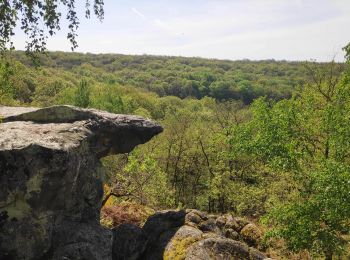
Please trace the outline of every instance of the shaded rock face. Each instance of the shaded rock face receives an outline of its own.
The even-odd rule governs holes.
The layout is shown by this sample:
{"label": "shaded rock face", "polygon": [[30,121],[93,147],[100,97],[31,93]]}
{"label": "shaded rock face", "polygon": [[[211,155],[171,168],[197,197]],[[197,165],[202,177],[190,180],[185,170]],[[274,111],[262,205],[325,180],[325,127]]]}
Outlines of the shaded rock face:
{"label": "shaded rock face", "polygon": [[118,115],[91,109],[80,109],[69,106],[56,106],[42,109],[32,108],[0,107],[0,117],[2,122],[0,126],[0,259],[112,259],[113,245],[113,232],[102,228],[99,224],[99,216],[103,191],[102,187],[103,177],[103,169],[99,161],[101,157],[111,154],[129,152],[137,145],[144,143],[163,130],[159,125],[151,121],[135,116]]}
{"label": "shaded rock face", "polygon": [[[174,260],[184,259],[189,260],[206,260],[210,259],[221,260],[231,259],[242,260],[257,260],[268,259],[265,255],[254,247],[252,247],[246,242],[254,242],[255,247],[258,243],[260,238],[257,234],[261,231],[254,224],[240,218],[234,217],[229,214],[219,216],[209,215],[203,212],[196,210],[188,210],[184,211],[165,211],[157,213],[149,218],[142,229],[134,227],[128,223],[120,226],[114,230],[114,244],[120,248],[139,249],[136,255],[135,250],[131,253],[118,258],[116,253],[114,259],[124,259],[155,260],[159,259]],[[237,234],[232,238],[231,236],[234,231]],[[130,232],[133,228],[135,232]],[[126,250],[118,250],[121,251],[126,252]]]}

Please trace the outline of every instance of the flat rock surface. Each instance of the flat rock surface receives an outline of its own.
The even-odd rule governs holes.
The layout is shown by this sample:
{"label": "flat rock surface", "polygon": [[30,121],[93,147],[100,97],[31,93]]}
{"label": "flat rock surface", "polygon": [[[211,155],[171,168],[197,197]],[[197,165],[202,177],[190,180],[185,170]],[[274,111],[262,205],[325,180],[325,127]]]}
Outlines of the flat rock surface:
{"label": "flat rock surface", "polygon": [[[156,123],[152,121],[138,116],[114,114],[93,109],[83,109],[70,106],[56,106],[45,108],[40,108],[8,107],[0,106],[0,117],[2,122],[0,125],[0,150],[21,149],[32,145],[36,145],[57,150],[67,150],[79,146],[84,139],[91,139],[96,138],[90,144],[98,146],[97,153],[106,154],[110,153],[127,152],[131,150],[135,145],[144,143],[154,136],[162,131],[162,127]],[[129,145],[126,145],[124,139],[133,139],[128,141]]]}
{"label": "flat rock surface", "polygon": [[0,123],[0,150],[22,149],[31,145],[36,145],[57,150],[67,150],[73,147],[79,146],[82,140],[92,133],[84,126],[84,122],[69,123],[53,124],[54,123],[46,124],[36,124],[32,122],[26,122],[18,121],[16,122]]}

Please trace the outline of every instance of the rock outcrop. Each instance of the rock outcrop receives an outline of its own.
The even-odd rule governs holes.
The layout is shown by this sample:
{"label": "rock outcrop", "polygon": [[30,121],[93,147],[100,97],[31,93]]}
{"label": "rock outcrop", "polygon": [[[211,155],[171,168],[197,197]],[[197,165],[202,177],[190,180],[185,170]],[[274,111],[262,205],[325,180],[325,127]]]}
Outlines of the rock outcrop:
{"label": "rock outcrop", "polygon": [[253,247],[257,245],[261,234],[257,227],[245,220],[228,215],[220,216],[209,215],[197,210],[159,212],[149,218],[142,228],[129,224],[120,225],[113,230],[103,228],[99,223],[100,210],[103,193],[103,170],[99,159],[109,154],[129,152],[137,145],[144,143],[162,131],[161,127],[154,122],[135,116],[117,115],[90,109],[81,109],[69,106],[56,106],[40,109],[36,108],[0,107],[0,259],[30,259],[101,260],[194,259],[249,259],[256,260],[265,259],[264,255]]}
{"label": "rock outcrop", "polygon": [[162,127],[151,121],[136,116],[118,115],[91,109],[80,109],[69,106],[55,106],[41,109],[36,108],[0,107],[0,176],[0,259],[112,259],[113,235],[112,231],[105,229],[99,225],[99,218],[102,196],[103,171],[99,158],[111,154],[129,152],[137,145],[144,143],[162,131]]}
{"label": "rock outcrop", "polygon": [[[259,260],[268,259],[265,255],[250,245],[257,245],[260,239],[260,231],[254,224],[240,218],[227,214],[222,216],[210,215],[197,210],[187,210],[185,211],[167,211],[159,212],[149,218],[142,229],[129,224],[123,224],[114,230],[114,244],[118,246],[118,250],[114,252],[114,256],[120,256],[113,259],[140,259],[149,260],[154,259],[177,260],[181,259],[192,260],[206,260],[210,259],[221,260],[231,259],[240,260]],[[233,240],[231,236],[232,232],[237,232]],[[123,251],[123,255],[119,254]]]}

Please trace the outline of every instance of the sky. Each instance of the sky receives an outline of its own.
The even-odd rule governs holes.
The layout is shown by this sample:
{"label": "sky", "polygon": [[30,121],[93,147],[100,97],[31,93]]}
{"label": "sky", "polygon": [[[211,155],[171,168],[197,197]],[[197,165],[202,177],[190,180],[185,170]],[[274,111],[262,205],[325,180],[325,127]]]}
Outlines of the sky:
{"label": "sky", "polygon": [[[329,61],[334,58],[339,61],[343,61],[344,55],[342,49],[350,40],[350,0],[146,0],[105,0],[105,17],[102,23],[93,17],[89,20],[84,18],[84,0],[76,0],[81,23],[78,33],[78,45],[77,52],[106,53],[139,54],[197,57],[238,60],[243,59],[259,60],[264,59],[289,60],[306,60]],[[66,37],[67,30],[63,29],[48,41],[48,50],[70,51],[70,45]],[[17,29],[15,39],[15,44],[18,49],[23,49],[25,38]],[[63,21],[62,28],[68,25]]]}

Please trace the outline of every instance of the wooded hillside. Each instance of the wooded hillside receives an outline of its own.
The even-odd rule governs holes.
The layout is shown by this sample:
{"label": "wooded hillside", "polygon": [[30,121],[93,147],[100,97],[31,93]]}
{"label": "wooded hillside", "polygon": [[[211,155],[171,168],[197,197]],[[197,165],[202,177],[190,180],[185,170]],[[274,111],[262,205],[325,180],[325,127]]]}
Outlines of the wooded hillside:
{"label": "wooded hillside", "polygon": [[[54,89],[77,85],[77,81],[83,78],[96,82],[111,85],[117,84],[141,88],[157,94],[161,97],[170,95],[182,98],[191,97],[195,98],[212,97],[218,100],[240,100],[247,104],[251,103],[256,97],[265,96],[277,100],[290,97],[293,90],[298,86],[304,85],[310,76],[304,62],[270,61],[252,61],[246,60],[236,61],[211,60],[199,58],[191,58],[156,56],[150,56],[146,55],[140,56],[109,54],[87,54],[56,52],[51,52],[46,55],[41,55],[39,59],[42,68],[33,71],[33,62],[22,52],[14,52],[9,59],[13,62],[17,60],[15,74],[22,74],[22,89],[18,90],[17,99],[27,102],[35,99],[36,93],[40,88],[42,82],[51,85],[55,85]],[[328,64],[316,63],[316,67],[323,67]]]}

